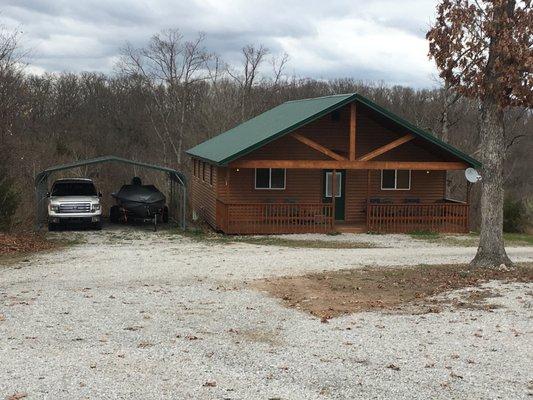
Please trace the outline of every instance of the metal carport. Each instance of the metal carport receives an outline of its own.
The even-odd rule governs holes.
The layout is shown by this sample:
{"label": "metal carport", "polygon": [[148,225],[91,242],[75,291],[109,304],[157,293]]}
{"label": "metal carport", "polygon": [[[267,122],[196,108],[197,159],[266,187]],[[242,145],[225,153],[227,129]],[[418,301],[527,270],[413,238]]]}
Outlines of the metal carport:
{"label": "metal carport", "polygon": [[45,223],[47,218],[46,201],[46,196],[48,188],[48,177],[55,172],[95,164],[110,162],[115,162],[124,163],[164,172],[169,176],[170,185],[169,214],[178,224],[183,230],[186,226],[186,205],[187,201],[186,186],[186,178],[184,174],[174,169],[162,166],[150,164],[115,156],[103,156],[95,158],[80,160],[67,164],[53,166],[42,171],[36,175],[35,180],[36,205],[37,209],[36,222],[37,228],[41,228]]}

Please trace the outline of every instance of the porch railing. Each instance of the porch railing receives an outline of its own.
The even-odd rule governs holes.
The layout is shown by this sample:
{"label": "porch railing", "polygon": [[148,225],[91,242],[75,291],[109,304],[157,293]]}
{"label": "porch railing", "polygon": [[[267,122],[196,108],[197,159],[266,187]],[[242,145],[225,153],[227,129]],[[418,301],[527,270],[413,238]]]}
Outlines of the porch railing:
{"label": "porch railing", "polygon": [[455,233],[465,233],[469,231],[469,205],[465,203],[452,202],[448,203],[418,204],[379,204],[367,203],[367,228],[369,232],[398,233],[405,233],[417,231],[423,231]]}
{"label": "porch railing", "polygon": [[225,203],[217,200],[217,220],[220,229],[229,234],[268,234],[291,233],[326,233],[332,231],[333,227],[332,205],[319,203]]}

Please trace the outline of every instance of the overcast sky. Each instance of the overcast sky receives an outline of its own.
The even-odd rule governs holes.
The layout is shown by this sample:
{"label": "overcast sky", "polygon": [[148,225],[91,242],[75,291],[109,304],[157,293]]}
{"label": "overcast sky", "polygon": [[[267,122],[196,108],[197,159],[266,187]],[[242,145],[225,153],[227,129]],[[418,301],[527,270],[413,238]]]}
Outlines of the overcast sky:
{"label": "overcast sky", "polygon": [[32,50],[31,68],[34,72],[89,71],[112,72],[120,49],[127,41],[136,46],[143,46],[154,33],[167,28],[179,28],[186,38],[194,38],[200,31],[206,34],[208,50],[218,53],[228,64],[238,64],[240,55],[239,51],[247,43],[263,44],[274,53],[286,52],[291,56],[287,73],[310,78],[338,78],[349,77],[358,80],[423,87],[434,86],[436,73],[433,63],[427,59],[428,46],[424,36],[435,15],[436,0],[193,0],[0,0],[0,24],[11,28],[19,28],[23,33],[23,44]]}

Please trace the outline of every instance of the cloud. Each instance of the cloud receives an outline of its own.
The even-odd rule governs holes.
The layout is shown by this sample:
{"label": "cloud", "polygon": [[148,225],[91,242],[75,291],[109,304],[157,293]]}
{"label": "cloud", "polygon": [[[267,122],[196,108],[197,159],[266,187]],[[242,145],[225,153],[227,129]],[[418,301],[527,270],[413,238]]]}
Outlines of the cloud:
{"label": "cloud", "polygon": [[142,47],[154,33],[167,28],[179,28],[186,38],[193,38],[200,32],[206,33],[206,46],[232,65],[240,61],[240,49],[247,43],[264,44],[274,53],[286,51],[290,56],[289,71],[298,76],[317,78],[339,78],[350,77],[360,80],[375,80],[393,84],[404,84],[420,87],[433,85],[434,66],[427,58],[427,44],[423,36],[434,14],[436,0],[406,0],[402,1],[382,0],[338,0],[334,1],[302,0],[258,0],[254,1],[232,0],[175,1],[171,0],[90,0],[82,1],[60,0],[3,0],[0,10],[0,24],[23,30],[25,44],[32,49],[33,56],[30,61],[34,71],[90,71],[111,72],[120,50],[128,42]]}

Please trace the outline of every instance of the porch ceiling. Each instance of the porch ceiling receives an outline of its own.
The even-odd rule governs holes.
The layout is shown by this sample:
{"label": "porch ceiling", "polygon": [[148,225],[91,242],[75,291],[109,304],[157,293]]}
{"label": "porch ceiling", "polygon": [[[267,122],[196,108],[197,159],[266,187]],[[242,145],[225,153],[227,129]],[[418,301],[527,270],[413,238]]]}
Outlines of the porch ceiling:
{"label": "porch ceiling", "polygon": [[391,161],[360,161],[338,160],[237,160],[228,165],[233,168],[274,168],[297,169],[356,169],[371,170],[394,169],[425,170],[463,170],[469,167],[469,164],[462,162],[413,162]]}

